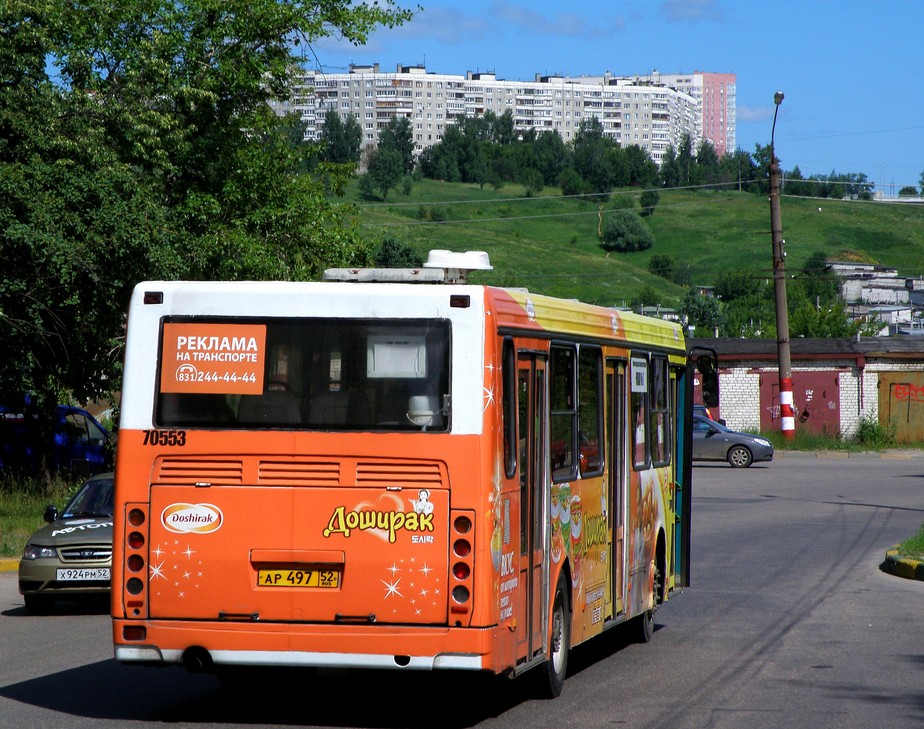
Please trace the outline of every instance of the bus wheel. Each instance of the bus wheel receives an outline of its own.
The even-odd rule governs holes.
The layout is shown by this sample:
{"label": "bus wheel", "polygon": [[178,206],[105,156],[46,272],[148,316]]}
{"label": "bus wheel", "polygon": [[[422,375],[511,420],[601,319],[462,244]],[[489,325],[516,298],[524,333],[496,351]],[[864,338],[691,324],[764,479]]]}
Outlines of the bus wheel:
{"label": "bus wheel", "polygon": [[545,680],[543,684],[543,693],[549,698],[559,697],[563,689],[567,669],[570,641],[570,617],[569,594],[564,573],[559,578],[555,594],[554,605],[551,617],[551,637],[549,649],[549,658],[545,666]]}
{"label": "bus wheel", "polygon": [[654,609],[649,609],[636,618],[635,635],[637,642],[642,643],[646,643],[650,641],[654,631]]}
{"label": "bus wheel", "polygon": [[661,557],[660,553],[661,549],[660,538],[659,541],[659,556],[658,560],[652,563],[651,567],[654,571],[654,581],[653,579],[655,593],[652,597],[652,607],[640,615],[636,618],[635,635],[637,642],[646,643],[650,641],[654,631],[654,616],[657,605],[663,597],[663,590],[662,577],[664,573],[660,561]]}

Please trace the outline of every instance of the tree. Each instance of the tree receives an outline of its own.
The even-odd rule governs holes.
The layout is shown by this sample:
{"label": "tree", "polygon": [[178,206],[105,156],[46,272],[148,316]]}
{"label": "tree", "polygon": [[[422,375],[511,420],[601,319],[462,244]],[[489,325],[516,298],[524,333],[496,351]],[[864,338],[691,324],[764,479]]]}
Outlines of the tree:
{"label": "tree", "polygon": [[667,280],[672,280],[674,269],[674,261],[672,257],[668,255],[661,255],[655,254],[649,259],[648,268],[649,272]]}
{"label": "tree", "polygon": [[379,135],[378,150],[394,150],[399,155],[404,173],[409,174],[413,171],[415,163],[413,134],[413,130],[410,121],[405,117],[393,116]]}
{"label": "tree", "polygon": [[578,172],[571,167],[567,167],[561,174],[557,183],[561,188],[563,196],[574,196],[582,194],[585,189],[585,184],[583,179]]}
{"label": "tree", "polygon": [[708,336],[718,331],[722,324],[723,318],[718,302],[714,297],[701,295],[694,289],[690,287],[684,296],[678,308],[678,312],[687,324],[707,333],[699,336]]}
{"label": "tree", "polygon": [[555,185],[566,167],[569,159],[567,147],[557,131],[540,133],[532,144],[535,154],[536,165],[542,174],[544,185]]}
{"label": "tree", "polygon": [[321,134],[322,156],[326,161],[333,163],[358,163],[362,138],[362,130],[354,116],[349,115],[344,123],[339,114],[335,109],[329,109],[326,114]]}
{"label": "tree", "polygon": [[700,181],[693,145],[693,141],[691,135],[686,132],[681,135],[681,139],[677,151],[677,163],[680,176],[680,186],[686,186],[697,185]]}
{"label": "tree", "polygon": [[716,183],[721,181],[721,171],[720,162],[713,143],[710,140],[702,139],[697,149],[695,163],[697,174],[696,176],[699,183]]}
{"label": "tree", "polygon": [[801,271],[801,277],[796,280],[808,300],[820,305],[827,306],[836,302],[840,297],[840,278],[832,272],[827,260],[827,257],[823,251],[815,251],[808,258]]}
{"label": "tree", "polygon": [[[0,8],[0,182],[0,343],[8,353],[0,364],[0,391],[15,393],[31,392],[50,421],[53,404],[67,396],[82,401],[119,389],[124,310],[135,282],[152,278],[312,278],[329,265],[366,262],[370,252],[346,217],[347,209],[330,201],[329,194],[342,192],[347,178],[321,164],[318,177],[301,173],[313,148],[292,142],[291,125],[271,112],[266,101],[283,94],[302,53],[298,47],[333,33],[360,44],[376,26],[404,23],[412,14],[386,3],[336,1],[318,7],[291,0],[187,0],[124,0],[120,3],[10,0]],[[54,83],[47,68],[56,68]]]}
{"label": "tree", "polygon": [[607,216],[603,226],[603,248],[609,251],[624,252],[632,252],[644,250],[652,247],[654,243],[653,235],[638,215],[628,210],[619,210]]}
{"label": "tree", "polygon": [[572,157],[574,170],[582,177],[590,191],[606,199],[613,188],[617,178],[614,155],[615,142],[604,136],[602,124],[596,117],[582,121],[572,143]]}
{"label": "tree", "polygon": [[393,237],[386,237],[381,242],[374,255],[374,262],[376,267],[385,268],[420,268],[424,262],[423,258],[411,247],[403,244]]}
{"label": "tree", "polygon": [[520,181],[524,186],[527,197],[532,197],[541,192],[544,186],[543,177],[542,173],[536,169],[531,167],[524,170],[520,173]]}
{"label": "tree", "polygon": [[491,113],[490,119],[492,128],[490,133],[492,141],[502,146],[513,144],[517,140],[518,136],[515,126],[515,121],[511,110],[507,109],[499,117]]}
{"label": "tree", "polygon": [[372,152],[368,166],[367,177],[371,181],[373,189],[377,189],[380,193],[383,201],[387,200],[388,192],[400,183],[404,175],[404,166],[400,153],[395,149],[386,147],[377,149]]}
{"label": "tree", "polygon": [[647,150],[637,145],[631,145],[625,149],[625,156],[628,168],[629,178],[628,184],[635,187],[648,188],[656,188],[659,184],[659,173],[657,164],[652,160]]}
{"label": "tree", "polygon": [[631,308],[640,310],[644,307],[655,306],[660,303],[658,293],[652,286],[646,284],[630,301]]}
{"label": "tree", "polygon": [[720,167],[723,181],[737,183],[736,188],[740,191],[756,191],[757,181],[756,183],[757,172],[755,164],[749,153],[739,148],[731,154],[724,155],[720,160]]}
{"label": "tree", "polygon": [[715,282],[714,291],[717,298],[724,302],[730,302],[744,297],[756,295],[759,289],[760,282],[754,273],[748,269],[737,266],[719,272]]}
{"label": "tree", "polygon": [[642,215],[646,216],[650,216],[654,214],[654,210],[659,201],[660,197],[658,191],[655,189],[645,189],[640,196],[640,202],[642,209]]}
{"label": "tree", "polygon": [[662,158],[661,166],[659,171],[662,187],[670,189],[681,186],[681,174],[676,152],[674,146],[669,146],[665,152]]}

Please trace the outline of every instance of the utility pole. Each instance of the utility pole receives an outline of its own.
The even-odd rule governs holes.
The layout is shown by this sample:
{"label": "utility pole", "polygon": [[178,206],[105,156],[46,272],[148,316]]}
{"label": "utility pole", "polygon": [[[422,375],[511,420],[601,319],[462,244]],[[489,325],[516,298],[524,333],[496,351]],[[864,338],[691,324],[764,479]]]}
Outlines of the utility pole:
{"label": "utility pole", "polygon": [[770,179],[770,197],[771,229],[776,310],[779,384],[779,395],[781,430],[784,439],[791,440],[795,435],[795,420],[794,415],[787,299],[786,290],[784,242],[782,232],[780,201],[780,175],[779,162],[775,154],[774,139],[777,113],[785,94],[778,90],[774,96],[775,109],[771,134],[769,175]]}

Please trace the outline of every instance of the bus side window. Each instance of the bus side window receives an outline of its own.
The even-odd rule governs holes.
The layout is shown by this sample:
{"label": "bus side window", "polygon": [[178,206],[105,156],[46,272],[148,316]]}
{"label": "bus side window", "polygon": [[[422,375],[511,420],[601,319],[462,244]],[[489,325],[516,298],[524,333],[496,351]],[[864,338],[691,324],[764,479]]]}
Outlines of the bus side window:
{"label": "bus side window", "polygon": [[551,350],[551,370],[550,381],[551,403],[550,434],[551,461],[553,481],[557,482],[570,480],[576,477],[575,447],[576,435],[576,407],[575,378],[576,354],[573,346],[553,346]]}
{"label": "bus side window", "polygon": [[579,415],[579,461],[581,475],[596,475],[602,472],[603,460],[600,445],[600,435],[602,431],[602,351],[596,347],[581,346],[579,357]]}

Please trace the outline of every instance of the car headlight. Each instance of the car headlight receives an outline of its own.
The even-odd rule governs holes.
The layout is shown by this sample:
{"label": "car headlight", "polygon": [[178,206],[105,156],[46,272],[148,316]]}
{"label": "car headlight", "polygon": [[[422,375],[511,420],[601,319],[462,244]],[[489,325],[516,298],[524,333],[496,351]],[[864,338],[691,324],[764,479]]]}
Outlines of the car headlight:
{"label": "car headlight", "polygon": [[46,558],[55,558],[57,554],[56,550],[52,547],[43,546],[30,543],[26,545],[23,554],[22,559],[27,560],[32,560]]}
{"label": "car headlight", "polygon": [[755,442],[760,445],[766,447],[770,447],[771,443],[768,441],[764,439],[759,438],[755,438]]}

